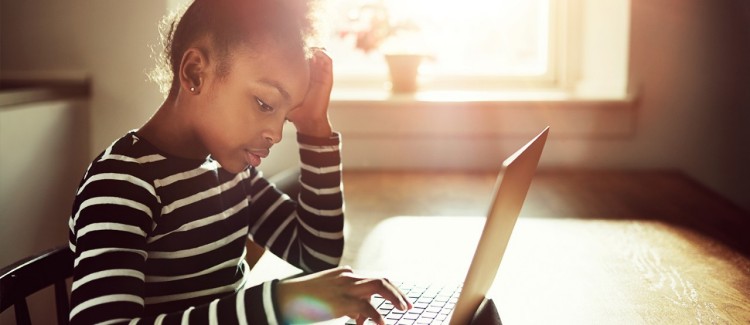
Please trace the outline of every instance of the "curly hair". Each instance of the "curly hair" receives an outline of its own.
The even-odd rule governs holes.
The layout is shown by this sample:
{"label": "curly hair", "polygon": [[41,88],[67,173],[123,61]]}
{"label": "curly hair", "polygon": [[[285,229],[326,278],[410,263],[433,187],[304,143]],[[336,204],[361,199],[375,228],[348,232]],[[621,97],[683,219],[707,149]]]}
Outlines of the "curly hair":
{"label": "curly hair", "polygon": [[227,74],[230,66],[230,52],[236,45],[255,45],[260,41],[270,38],[291,51],[301,51],[308,53],[307,42],[314,34],[315,30],[311,15],[313,2],[309,0],[195,0],[181,13],[177,12],[165,17],[160,26],[160,34],[164,49],[158,56],[157,65],[150,75],[151,79],[158,83],[162,92],[169,96],[175,95],[179,88],[179,80],[175,77],[179,71],[182,58],[186,50],[195,44],[197,40],[207,37],[211,41],[213,53],[218,57],[217,76],[221,78]]}

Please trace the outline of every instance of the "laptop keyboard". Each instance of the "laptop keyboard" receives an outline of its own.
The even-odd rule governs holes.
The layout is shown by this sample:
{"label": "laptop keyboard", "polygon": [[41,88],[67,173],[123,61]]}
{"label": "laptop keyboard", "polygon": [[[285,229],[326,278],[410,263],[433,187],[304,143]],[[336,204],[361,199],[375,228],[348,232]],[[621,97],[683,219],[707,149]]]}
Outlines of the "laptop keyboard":
{"label": "laptop keyboard", "polygon": [[[371,299],[371,303],[383,317],[387,325],[438,324],[448,324],[448,320],[454,308],[461,291],[461,285],[422,285],[410,283],[397,283],[398,287],[402,290],[414,307],[407,311],[403,311],[399,310],[388,301],[384,299],[379,295],[374,295]],[[356,324],[355,320],[351,319],[345,324]]]}

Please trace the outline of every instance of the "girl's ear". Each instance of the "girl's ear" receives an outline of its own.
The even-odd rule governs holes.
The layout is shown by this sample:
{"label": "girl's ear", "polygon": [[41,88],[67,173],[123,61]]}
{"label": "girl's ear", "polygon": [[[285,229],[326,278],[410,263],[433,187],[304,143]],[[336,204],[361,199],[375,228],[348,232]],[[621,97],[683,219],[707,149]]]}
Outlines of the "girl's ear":
{"label": "girl's ear", "polygon": [[203,75],[207,70],[208,60],[203,50],[195,47],[191,47],[185,51],[182,58],[179,71],[179,76],[181,87],[184,90],[197,95],[202,87]]}

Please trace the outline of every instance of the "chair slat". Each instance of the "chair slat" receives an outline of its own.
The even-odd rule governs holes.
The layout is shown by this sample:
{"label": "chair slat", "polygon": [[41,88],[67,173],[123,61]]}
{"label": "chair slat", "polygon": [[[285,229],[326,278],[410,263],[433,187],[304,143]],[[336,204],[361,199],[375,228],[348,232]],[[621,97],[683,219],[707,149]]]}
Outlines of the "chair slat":
{"label": "chair slat", "polygon": [[69,316],[69,304],[67,287],[65,282],[66,281],[62,280],[55,283],[55,297],[58,325],[67,325]]}
{"label": "chair slat", "polygon": [[68,324],[68,310],[69,306],[67,286],[65,280],[72,276],[74,255],[67,246],[62,246],[22,260],[11,265],[0,269],[0,313],[14,305],[17,324],[32,324],[26,298],[37,291],[55,285],[56,314],[59,324]]}
{"label": "chair slat", "polygon": [[26,301],[26,299],[21,299],[20,301],[16,302],[14,306],[16,321],[18,325],[31,325],[30,315]]}

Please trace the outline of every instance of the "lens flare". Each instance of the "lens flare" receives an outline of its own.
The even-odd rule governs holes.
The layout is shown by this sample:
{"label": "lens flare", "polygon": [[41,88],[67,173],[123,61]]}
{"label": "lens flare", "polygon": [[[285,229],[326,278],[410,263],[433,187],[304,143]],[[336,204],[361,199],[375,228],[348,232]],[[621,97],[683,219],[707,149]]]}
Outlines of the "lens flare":
{"label": "lens flare", "polygon": [[285,307],[285,311],[284,313],[291,324],[300,324],[332,319],[335,318],[328,304],[310,296],[302,296],[293,300]]}

